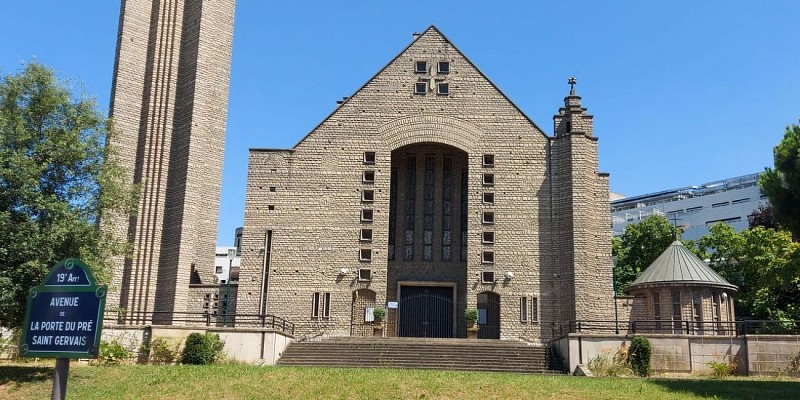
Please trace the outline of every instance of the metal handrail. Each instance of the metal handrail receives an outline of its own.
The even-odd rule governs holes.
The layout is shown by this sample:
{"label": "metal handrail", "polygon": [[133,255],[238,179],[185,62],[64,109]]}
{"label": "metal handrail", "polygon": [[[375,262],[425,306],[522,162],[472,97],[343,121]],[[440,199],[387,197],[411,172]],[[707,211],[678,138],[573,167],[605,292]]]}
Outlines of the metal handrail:
{"label": "metal handrail", "polygon": [[145,324],[166,326],[179,324],[224,327],[247,327],[270,328],[294,335],[295,324],[278,316],[267,314],[259,314],[223,313],[213,314],[206,312],[182,312],[160,311],[129,311],[125,312],[107,311],[104,316],[104,322],[115,323],[126,325],[141,325]]}
{"label": "metal handrail", "polygon": [[742,320],[721,322],[717,321],[705,321],[671,320],[666,319],[662,320],[644,320],[624,321],[602,320],[572,320],[553,327],[552,333],[554,338],[561,337],[571,333],[622,334],[674,334],[706,336],[712,335],[723,336],[737,336],[749,334],[791,334],[796,335],[800,334],[800,320]]}

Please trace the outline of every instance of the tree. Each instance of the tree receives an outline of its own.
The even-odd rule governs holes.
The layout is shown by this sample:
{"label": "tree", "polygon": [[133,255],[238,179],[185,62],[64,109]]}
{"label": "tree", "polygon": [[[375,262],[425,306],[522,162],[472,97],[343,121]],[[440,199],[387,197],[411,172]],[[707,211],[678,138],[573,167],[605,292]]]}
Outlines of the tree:
{"label": "tree", "polygon": [[759,184],[763,193],[767,195],[772,206],[775,219],[782,226],[788,229],[793,234],[795,238],[800,237],[800,207],[796,206],[800,203],[800,126],[791,124],[786,128],[783,139],[774,149],[774,169],[768,168],[760,175]]}
{"label": "tree", "polygon": [[761,226],[765,228],[771,228],[777,230],[781,229],[780,225],[775,220],[773,214],[771,205],[769,203],[765,203],[758,206],[752,213],[748,215],[748,227],[753,228],[757,226]]}
{"label": "tree", "polygon": [[95,275],[101,281],[109,280],[109,257],[121,254],[125,249],[125,245],[99,229],[99,219],[102,213],[130,213],[135,203],[135,190],[123,184],[121,167],[108,160],[114,150],[106,145],[111,131],[109,121],[98,112],[94,101],[82,94],[73,98],[67,82],[58,80],[51,69],[32,61],[16,75],[5,75],[0,83],[0,233],[0,326],[19,327],[24,317],[27,293],[31,287],[39,285],[49,268],[60,260],[69,257],[79,257],[92,267]]}
{"label": "tree", "polygon": [[616,257],[616,268],[615,266],[617,292],[620,293],[666,249],[678,236],[680,229],[674,226],[663,216],[656,215],[647,218],[639,223],[628,225],[622,237],[612,240],[612,255]]}
{"label": "tree", "polygon": [[741,316],[751,316],[757,319],[779,320],[783,319],[800,320],[800,244],[792,241],[790,233],[757,226],[737,233],[730,225],[720,223],[710,227],[710,234],[701,238],[699,242],[700,246],[710,251],[710,266],[731,283],[739,287],[739,291],[734,296],[737,314]]}

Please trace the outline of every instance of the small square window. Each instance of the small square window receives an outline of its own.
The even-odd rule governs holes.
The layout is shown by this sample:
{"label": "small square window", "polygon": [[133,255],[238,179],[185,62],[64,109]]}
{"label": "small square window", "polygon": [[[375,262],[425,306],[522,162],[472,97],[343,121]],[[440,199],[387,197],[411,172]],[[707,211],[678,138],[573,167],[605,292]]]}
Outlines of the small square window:
{"label": "small square window", "polygon": [[359,255],[359,259],[362,261],[371,261],[372,257],[372,250],[370,249],[360,249]]}
{"label": "small square window", "polygon": [[487,193],[483,193],[483,202],[486,204],[494,204],[495,196],[493,192],[485,192]]}
{"label": "small square window", "polygon": [[450,72],[449,64],[450,63],[446,61],[442,61],[438,63],[438,67],[437,72],[441,74],[446,74]]}
{"label": "small square window", "polygon": [[269,186],[269,191],[272,192],[276,192],[277,188],[275,186],[271,186],[270,188]]}
{"label": "small square window", "polygon": [[219,274],[223,272],[223,267],[221,266],[216,266],[215,269],[215,273]]}
{"label": "small square window", "polygon": [[492,251],[483,251],[482,254],[482,263],[487,264],[493,264],[494,262],[494,252]]}
{"label": "small square window", "polygon": [[415,94],[426,94],[427,92],[427,82],[419,82],[415,83]]}
{"label": "small square window", "polygon": [[268,205],[268,210],[275,210],[275,205]]}
{"label": "small square window", "polygon": [[438,94],[443,95],[448,95],[449,93],[449,84],[447,83],[438,83],[437,86]]}
{"label": "small square window", "polygon": [[369,189],[371,190],[364,190],[362,193],[362,201],[365,202],[373,202],[374,200],[374,190]]}
{"label": "small square window", "polygon": [[493,244],[495,241],[495,233],[492,231],[486,231],[482,233],[482,243],[489,244]]}
{"label": "small square window", "polygon": [[375,179],[375,171],[371,170],[364,170],[362,176],[362,182],[365,183],[374,183]]}
{"label": "small square window", "polygon": [[483,271],[481,274],[481,282],[484,283],[495,283],[495,275],[493,271]]}
{"label": "small square window", "polygon": [[416,61],[415,64],[415,72],[420,73],[426,73],[427,71],[427,61]]}
{"label": "small square window", "polygon": [[371,242],[373,237],[373,230],[371,229],[365,228],[360,230],[360,240],[366,242]]}
{"label": "small square window", "polygon": [[358,281],[371,281],[372,277],[371,269],[366,268],[362,268],[358,270]]}
{"label": "small square window", "polygon": [[486,186],[493,186],[495,183],[495,178],[494,174],[492,174],[486,173],[488,174],[483,174],[483,185]]}
{"label": "small square window", "polygon": [[490,167],[495,165],[495,159],[493,154],[484,154],[483,157],[483,166]]}
{"label": "small square window", "polygon": [[486,211],[483,212],[483,217],[482,222],[485,224],[491,224],[495,223],[495,217],[494,212]]}
{"label": "small square window", "polygon": [[364,222],[372,222],[373,220],[373,210],[371,209],[365,209],[361,211],[361,221]]}
{"label": "small square window", "polygon": [[376,159],[376,153],[374,152],[364,152],[363,156],[363,160],[364,164],[374,164]]}

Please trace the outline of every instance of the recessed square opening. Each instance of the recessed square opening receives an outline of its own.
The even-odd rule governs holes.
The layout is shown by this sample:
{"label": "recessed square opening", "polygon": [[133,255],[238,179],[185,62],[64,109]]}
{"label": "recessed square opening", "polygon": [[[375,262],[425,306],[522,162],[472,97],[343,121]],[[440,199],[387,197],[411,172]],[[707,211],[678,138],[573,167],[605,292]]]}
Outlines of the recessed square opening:
{"label": "recessed square opening", "polygon": [[374,190],[369,189],[362,191],[362,201],[365,202],[373,202],[375,197]]}
{"label": "recessed square opening", "polygon": [[495,194],[492,192],[487,192],[483,193],[483,202],[486,204],[494,204],[495,200]]}
{"label": "recessed square opening", "polygon": [[427,82],[419,82],[415,83],[415,94],[426,94],[427,92]]}
{"label": "recessed square opening", "polygon": [[495,232],[491,231],[486,231],[482,233],[482,242],[486,244],[493,244],[495,241]]}
{"label": "recessed square opening", "polygon": [[376,159],[376,153],[374,152],[364,152],[363,156],[363,160],[364,164],[374,164]]}
{"label": "recessed square opening", "polygon": [[490,167],[495,165],[495,158],[493,154],[484,154],[483,157],[483,166]]}
{"label": "recessed square opening", "polygon": [[482,222],[485,224],[491,224],[495,223],[495,217],[494,212],[488,211],[484,211],[483,214],[482,218]]}
{"label": "recessed square opening", "polygon": [[483,174],[483,185],[488,186],[493,186],[495,183],[495,178],[494,174],[490,173],[485,173],[487,174]]}
{"label": "recessed square opening", "polygon": [[427,61],[416,61],[415,64],[415,72],[418,73],[426,73],[427,71]]}
{"label": "recessed square opening", "polygon": [[362,268],[358,270],[358,281],[371,281],[372,277],[372,273],[371,269],[367,268]]}
{"label": "recessed square opening", "polygon": [[495,275],[494,271],[483,271],[481,274],[481,282],[484,283],[495,283]]}
{"label": "recessed square opening", "polygon": [[366,242],[371,242],[373,237],[373,230],[370,228],[362,228],[360,232],[360,240]]}
{"label": "recessed square opening", "polygon": [[372,257],[372,250],[370,249],[360,249],[359,254],[359,260],[364,261],[371,261]]}
{"label": "recessed square opening", "polygon": [[365,183],[374,183],[375,181],[375,171],[371,170],[364,170],[362,176],[362,182]]}
{"label": "recessed square opening", "polygon": [[494,251],[483,251],[482,254],[482,263],[487,264],[493,264],[494,262]]}
{"label": "recessed square opening", "polygon": [[441,61],[438,63],[438,67],[437,72],[441,74],[446,74],[450,72],[450,66],[449,62],[445,61]]}
{"label": "recessed square opening", "polygon": [[437,93],[441,95],[448,95],[449,93],[449,84],[447,83],[438,83],[437,86]]}
{"label": "recessed square opening", "polygon": [[371,209],[363,209],[361,212],[361,221],[364,222],[372,222],[373,220],[373,210]]}

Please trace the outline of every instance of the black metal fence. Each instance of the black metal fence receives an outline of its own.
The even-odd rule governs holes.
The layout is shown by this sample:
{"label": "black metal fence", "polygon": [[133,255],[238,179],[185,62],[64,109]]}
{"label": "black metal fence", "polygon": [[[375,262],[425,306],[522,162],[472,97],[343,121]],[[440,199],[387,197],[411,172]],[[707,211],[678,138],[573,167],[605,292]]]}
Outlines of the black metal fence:
{"label": "black metal fence", "polygon": [[727,322],[672,320],[605,321],[596,320],[574,320],[553,328],[553,338],[562,337],[570,333],[609,334],[667,334],[721,336],[736,336],[750,334],[777,334],[800,335],[800,321],[786,320],[781,321],[771,320],[744,320]]}
{"label": "black metal fence", "polygon": [[124,312],[106,311],[103,322],[124,325],[160,325],[165,326],[174,325],[220,327],[237,327],[274,329],[294,336],[294,323],[273,315],[265,314],[228,314],[201,312]]}

